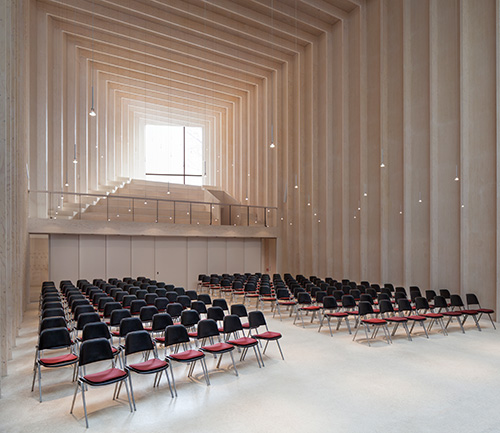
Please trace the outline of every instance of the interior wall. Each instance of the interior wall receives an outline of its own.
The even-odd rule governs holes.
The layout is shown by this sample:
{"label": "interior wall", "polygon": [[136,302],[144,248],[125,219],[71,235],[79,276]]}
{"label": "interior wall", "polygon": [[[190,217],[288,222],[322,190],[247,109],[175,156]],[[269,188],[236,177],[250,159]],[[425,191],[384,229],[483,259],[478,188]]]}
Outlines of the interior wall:
{"label": "interior wall", "polygon": [[263,264],[263,253],[262,240],[246,238],[238,239],[134,236],[60,235],[52,234],[49,237],[49,279],[58,282],[65,279],[69,279],[76,283],[77,279],[116,278],[144,276],[188,289],[196,289],[199,274],[261,272]]}
{"label": "interior wall", "polygon": [[[422,290],[445,288],[457,293],[477,292],[482,302],[494,308],[498,301],[499,274],[497,237],[499,232],[497,206],[500,193],[498,157],[499,77],[499,0],[403,0],[368,0],[362,6],[334,25],[326,41],[326,54],[322,55],[323,41],[314,42],[320,46],[312,51],[313,72],[296,56],[296,67],[288,76],[293,109],[289,105],[290,133],[299,133],[298,144],[292,137],[281,161],[280,171],[286,183],[283,187],[283,218],[278,246],[279,271],[301,273],[407,286],[418,285]],[[295,107],[308,106],[309,94],[295,89],[303,89],[302,80],[321,75],[328,77],[323,87],[326,94],[327,111],[316,103],[305,116],[295,112]],[[324,115],[334,128],[323,140],[321,133],[311,141],[302,133],[318,123]],[[311,169],[310,152],[332,163],[325,169]],[[326,239],[329,249],[319,239]],[[320,258],[330,256],[326,263]]]}

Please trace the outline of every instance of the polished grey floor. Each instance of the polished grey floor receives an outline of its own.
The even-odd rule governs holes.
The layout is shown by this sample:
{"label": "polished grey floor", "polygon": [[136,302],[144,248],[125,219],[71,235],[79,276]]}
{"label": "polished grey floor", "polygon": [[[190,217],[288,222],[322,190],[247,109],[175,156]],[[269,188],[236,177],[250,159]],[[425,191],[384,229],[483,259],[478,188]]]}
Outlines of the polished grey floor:
{"label": "polished grey floor", "polygon": [[[286,359],[282,361],[274,344],[270,346],[265,356],[265,367],[259,369],[253,355],[238,365],[239,377],[234,376],[229,357],[223,361],[220,370],[216,371],[213,358],[207,360],[212,386],[206,386],[197,367],[194,380],[187,379],[185,366],[174,366],[178,392],[176,400],[171,398],[164,377],[160,388],[152,389],[153,378],[149,376],[132,377],[138,410],[131,414],[123,391],[118,401],[112,401],[113,387],[91,388],[87,394],[90,432],[132,431],[215,432],[345,432],[353,433],[380,432],[500,432],[500,331],[495,331],[487,320],[482,321],[483,331],[479,332],[470,322],[464,335],[456,327],[450,328],[449,337],[433,332],[428,340],[418,333],[410,343],[401,333],[390,346],[380,339],[369,347],[362,338],[354,342],[344,329],[330,337],[327,327],[318,334],[317,324],[293,325],[292,318],[274,319],[267,313],[269,328],[283,333],[282,346]],[[9,375],[3,379],[0,403],[0,432],[86,432],[81,395],[77,399],[74,415],[69,414],[74,389],[69,368],[44,371],[42,377],[44,401],[39,404],[36,392],[30,392],[37,321],[36,310],[34,305],[27,313],[9,365]]]}

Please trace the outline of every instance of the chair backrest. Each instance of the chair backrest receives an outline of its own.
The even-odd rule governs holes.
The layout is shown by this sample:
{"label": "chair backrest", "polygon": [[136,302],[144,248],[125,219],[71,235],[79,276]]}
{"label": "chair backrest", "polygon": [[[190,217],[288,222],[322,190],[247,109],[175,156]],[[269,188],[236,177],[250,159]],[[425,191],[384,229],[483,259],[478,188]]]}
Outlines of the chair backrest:
{"label": "chair backrest", "polygon": [[179,303],[171,303],[167,305],[166,312],[170,314],[172,318],[180,317],[181,314],[183,310],[183,306]]}
{"label": "chair backrest", "polygon": [[202,319],[198,324],[197,331],[197,335],[199,339],[204,338],[216,336],[220,335],[216,321],[212,319]]}
{"label": "chair backrest", "polygon": [[477,297],[474,293],[467,293],[466,296],[466,301],[468,306],[472,305],[476,305],[480,307],[480,305],[479,301]]}
{"label": "chair backrest", "polygon": [[441,296],[442,296],[446,299],[450,299],[451,297],[450,291],[447,289],[439,289],[440,295]]}
{"label": "chair backrest", "polygon": [[63,304],[59,301],[53,301],[45,302],[45,300],[42,304],[42,308],[43,310],[57,308],[63,308]]}
{"label": "chair backrest", "polygon": [[212,319],[216,321],[221,321],[223,320],[225,316],[224,312],[221,307],[209,307],[207,310],[207,318]]}
{"label": "chair backrest", "polygon": [[143,299],[135,299],[137,300],[133,300],[130,305],[130,310],[132,315],[137,314],[139,314],[142,307],[147,306],[147,304],[145,300]]}
{"label": "chair backrest", "polygon": [[460,295],[456,294],[452,294],[450,298],[450,302],[452,307],[457,307],[461,308],[465,306],[464,305]]}
{"label": "chair backrest", "polygon": [[148,293],[152,294],[155,293],[155,292],[158,287],[155,285],[148,285],[147,288]]}
{"label": "chair backrest", "polygon": [[407,298],[407,293],[405,288],[400,286],[399,286],[395,288],[395,293],[403,293]]}
{"label": "chair backrest", "polygon": [[374,303],[372,296],[369,294],[365,293],[360,295],[360,301],[368,302],[373,305]]}
{"label": "chair backrest", "polygon": [[394,295],[394,299],[395,299],[397,303],[399,299],[407,299],[406,294],[402,292],[395,292]]}
{"label": "chair backrest", "polygon": [[159,296],[157,297],[161,297],[166,298],[166,294],[167,292],[165,288],[157,288],[155,291],[155,293]]}
{"label": "chair backrest", "polygon": [[154,315],[159,313],[158,309],[154,306],[143,306],[140,310],[140,312],[139,317],[141,321],[146,322],[152,321],[152,319]]}
{"label": "chair backrest", "polygon": [[187,330],[183,325],[175,325],[167,326],[165,330],[165,345],[168,346],[176,344],[184,343],[188,343],[190,340]]}
{"label": "chair backrest", "polygon": [[148,293],[146,289],[138,289],[135,294],[137,297],[137,299],[141,300],[145,299],[145,298]]}
{"label": "chair backrest", "polygon": [[178,293],[178,295],[185,295],[185,289],[182,287],[174,287],[174,291]]}
{"label": "chair backrest", "polygon": [[174,324],[173,321],[172,317],[167,313],[158,313],[153,316],[152,323],[152,330],[153,332],[157,332],[164,331],[166,327]]}
{"label": "chair backrest", "polygon": [[323,308],[329,310],[336,309],[338,308],[338,304],[337,301],[334,296],[325,296],[322,301],[323,303]]}
{"label": "chair backrest", "polygon": [[181,304],[183,307],[184,308],[190,308],[191,304],[191,299],[189,296],[185,295],[179,295],[177,298],[177,303]]}
{"label": "chair backrest", "polygon": [[206,306],[207,305],[211,305],[212,303],[212,302],[211,298],[209,294],[198,294],[198,300],[204,302]]}
{"label": "chair backrest", "polygon": [[191,302],[191,309],[195,310],[200,314],[207,314],[207,309],[205,303],[201,301],[197,300]]}
{"label": "chair backrest", "polygon": [[84,313],[79,315],[77,322],[76,329],[79,330],[83,330],[83,328],[86,324],[96,322],[100,322],[100,317],[98,313],[94,312],[90,312],[88,313]]}
{"label": "chair backrest", "polygon": [[122,305],[118,302],[108,302],[104,307],[103,313],[103,317],[107,318],[111,316],[111,314],[113,311],[122,309]]}
{"label": "chair backrest", "polygon": [[358,305],[358,307],[359,315],[362,316],[370,314],[373,314],[373,308],[371,303],[367,301],[360,301]]}
{"label": "chair backrest", "polygon": [[111,337],[108,326],[103,322],[94,322],[86,324],[83,328],[82,337],[82,341],[85,341],[98,338],[103,338],[110,339]]}
{"label": "chair backrest", "polygon": [[124,337],[130,332],[144,329],[141,320],[137,317],[130,317],[128,318],[123,318],[120,322],[120,330],[119,332],[121,337]]}
{"label": "chair backrest", "polygon": [[160,311],[162,311],[166,310],[168,303],[169,305],[169,300],[165,297],[157,297],[154,302],[155,307]]}
{"label": "chair backrest", "polygon": [[181,314],[181,324],[188,328],[193,326],[197,324],[200,320],[200,318],[199,313],[195,310],[183,310]]}
{"label": "chair backrest", "polygon": [[433,301],[436,295],[436,292],[433,290],[427,290],[425,291],[426,299],[429,301]]}
{"label": "chair backrest", "polygon": [[104,338],[96,338],[98,339],[93,339],[82,342],[80,347],[79,360],[79,366],[83,366],[88,364],[105,360],[113,360],[113,355],[110,343],[108,339]]}
{"label": "chair backrest", "polygon": [[66,327],[61,327],[57,328],[52,328],[46,329],[41,332],[39,336],[38,348],[39,350],[63,348],[71,346],[72,342],[69,331]]}
{"label": "chair backrest", "polygon": [[198,299],[198,295],[196,291],[194,290],[187,290],[185,293],[185,295],[189,297],[192,301],[194,301]]}
{"label": "chair backrest", "polygon": [[46,318],[41,321],[40,326],[39,332],[40,332],[46,329],[54,328],[67,327],[67,324],[65,318],[60,316],[55,316],[57,317],[50,317]]}
{"label": "chair backrest", "polygon": [[224,333],[229,334],[243,329],[240,319],[237,315],[226,315],[223,320],[223,325]]}
{"label": "chair backrest", "polygon": [[144,330],[140,330],[136,331],[132,331],[127,334],[125,338],[125,355],[133,354],[134,353],[153,350],[154,348],[154,344],[149,333]]}
{"label": "chair backrest", "polygon": [[239,316],[240,318],[243,317],[248,317],[248,313],[245,305],[241,304],[232,304],[231,306],[230,313]]}
{"label": "chair backrest", "polygon": [[65,313],[63,308],[49,308],[42,311],[42,320],[43,318],[52,317],[65,317]]}
{"label": "chair backrest", "polygon": [[354,308],[356,307],[356,303],[354,297],[351,295],[343,295],[342,298],[342,306],[345,308]]}
{"label": "chair backrest", "polygon": [[378,306],[381,314],[386,313],[394,313],[394,308],[391,301],[388,299],[379,299],[379,301]]}
{"label": "chair backrest", "polygon": [[435,307],[439,308],[443,308],[447,309],[448,305],[446,300],[444,297],[440,295],[436,295],[433,300],[434,304]]}
{"label": "chair backrest", "polygon": [[350,289],[349,294],[353,296],[356,299],[360,299],[361,292],[357,288],[355,289]]}
{"label": "chair backrest", "polygon": [[130,310],[126,309],[120,309],[118,310],[113,310],[110,316],[110,326],[119,326],[122,319],[128,318],[132,317],[131,316]]}
{"label": "chair backrest", "polygon": [[429,304],[426,298],[420,296],[416,296],[414,300],[416,308],[416,310],[429,310]]}
{"label": "chair backrest", "polygon": [[217,298],[219,299],[214,299],[212,302],[212,306],[215,307],[220,307],[224,310],[229,312],[229,308],[226,300],[222,298]]}
{"label": "chair backrest", "polygon": [[130,307],[132,302],[138,298],[134,295],[124,295],[122,299],[122,306],[125,307]]}
{"label": "chair backrest", "polygon": [[310,294],[306,292],[300,292],[299,294],[298,292],[297,302],[300,304],[311,304],[312,302],[312,300]]}
{"label": "chair backrest", "polygon": [[158,296],[156,293],[149,293],[145,295],[145,300],[148,306],[149,305],[154,305],[155,299],[159,297]]}
{"label": "chair backrest", "polygon": [[316,292],[315,297],[317,303],[323,303],[324,298],[327,296],[327,292],[321,290]]}
{"label": "chair backrest", "polygon": [[399,311],[412,311],[411,303],[410,302],[406,297],[402,297],[402,298],[397,299],[398,307]]}
{"label": "chair backrest", "polygon": [[167,291],[166,294],[166,296],[170,303],[171,302],[177,302],[177,300],[178,296],[179,296],[177,292],[173,291]]}
{"label": "chair backrest", "polygon": [[263,312],[259,310],[254,310],[256,311],[251,311],[248,316],[249,318],[249,325],[251,329],[255,329],[261,326],[266,326],[267,328],[267,324]]}

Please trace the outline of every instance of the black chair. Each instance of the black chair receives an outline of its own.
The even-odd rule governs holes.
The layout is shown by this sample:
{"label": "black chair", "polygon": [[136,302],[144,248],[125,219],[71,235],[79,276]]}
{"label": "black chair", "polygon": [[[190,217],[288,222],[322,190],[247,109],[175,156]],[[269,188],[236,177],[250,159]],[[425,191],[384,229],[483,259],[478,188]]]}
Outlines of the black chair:
{"label": "black chair", "polygon": [[481,331],[481,327],[480,327],[478,319],[479,311],[474,309],[466,309],[462,300],[461,296],[457,294],[453,294],[450,299],[451,307],[452,311],[457,311],[461,312],[464,317],[463,322],[462,320],[462,325],[464,325],[468,317],[472,317],[478,330]]}
{"label": "black chair", "polygon": [[149,293],[145,295],[145,300],[148,306],[149,305],[154,305],[155,299],[159,297],[158,296],[156,293]]}
{"label": "black chair", "polygon": [[113,328],[119,328],[122,319],[128,318],[132,317],[131,316],[130,310],[126,309],[122,309],[118,310],[114,310],[111,314],[110,317],[109,322],[105,322],[109,327],[113,336],[119,337],[120,335],[119,331],[113,331]]}
{"label": "black chair", "polygon": [[159,298],[160,297],[166,298],[166,294],[167,292],[165,288],[157,288],[155,291],[155,292]]}
{"label": "black chair", "polygon": [[55,328],[67,328],[67,323],[64,317],[58,316],[54,317],[48,317],[44,319],[40,322],[39,333],[46,329]]}
{"label": "black chair", "polygon": [[146,301],[143,299],[135,299],[137,300],[133,300],[130,305],[130,311],[132,315],[132,316],[137,315],[137,317],[140,313],[140,310],[147,305]]}
{"label": "black chair", "polygon": [[463,333],[465,333],[465,330],[462,324],[461,318],[462,314],[460,311],[450,311],[448,307],[448,303],[445,297],[440,295],[436,295],[434,299],[434,309],[438,310],[437,312],[448,318],[445,328],[448,329],[449,324],[455,319],[456,319]]}
{"label": "black chair", "polygon": [[479,315],[478,320],[480,320],[483,314],[487,314],[495,330],[497,328],[496,327],[491,315],[494,314],[494,310],[486,308],[482,308],[476,295],[472,293],[468,293],[467,292],[466,297],[467,308],[471,310],[471,307],[479,312]]}
{"label": "black chair", "polygon": [[177,302],[178,295],[177,292],[173,291],[167,291],[166,294],[166,298],[172,303]]}
{"label": "black chair", "polygon": [[137,300],[137,298],[136,296],[131,294],[132,295],[127,295],[123,296],[122,301],[122,307],[128,309],[132,308],[131,307],[131,303],[136,300]]}
{"label": "black chair", "polygon": [[188,372],[188,377],[191,377],[197,361],[200,361],[207,385],[210,385],[207,369],[205,361],[205,356],[204,352],[197,350],[188,350],[186,344],[190,342],[190,340],[187,329],[182,325],[170,325],[165,330],[165,348],[175,346],[177,350],[179,346],[183,346],[184,351],[180,352],[176,351],[167,356],[167,358],[175,362],[192,364]]}
{"label": "black chair", "polygon": [[223,311],[227,312],[228,315],[229,311],[229,308],[226,300],[222,298],[215,298],[217,299],[213,299],[212,304],[213,307],[219,307],[223,309]]}
{"label": "black chair", "polygon": [[427,329],[424,322],[428,319],[422,315],[415,314],[410,302],[407,298],[400,298],[397,300],[398,308],[400,315],[407,318],[409,322],[412,322],[412,326],[410,330],[410,335],[413,330],[416,322],[422,327],[427,338],[429,338]]}
{"label": "black chair", "polygon": [[[360,301],[358,305],[359,319],[359,324],[364,326],[365,334],[370,347],[370,340],[374,339],[377,334],[378,329],[382,328],[386,338],[387,343],[390,344],[392,342],[386,319],[377,318],[373,317],[375,314],[372,307],[371,303],[367,301]],[[353,337],[353,341],[355,340],[358,331],[360,327],[358,326],[355,333]],[[374,328],[370,336],[369,333],[370,328]],[[373,316],[371,317],[365,318],[368,316]]]}
{"label": "black chair", "polygon": [[178,293],[176,294],[180,295],[178,296],[184,295],[186,294],[185,289],[182,287],[176,287],[172,290]]}
{"label": "black chair", "polygon": [[169,303],[169,300],[165,297],[157,297],[154,302],[154,306],[158,309],[159,312],[165,312],[167,307]]}
{"label": "black chair", "polygon": [[440,326],[444,335],[448,335],[444,323],[443,318],[443,314],[433,312],[426,298],[416,296],[415,301],[416,313],[427,318],[431,320],[427,329],[429,333],[432,329],[434,323],[438,323]]}
{"label": "black chair", "polygon": [[209,307],[207,310],[207,318],[210,319],[214,320],[219,326],[219,332],[224,332],[222,326],[223,321],[225,316],[224,312],[221,307]]}
{"label": "black chair", "polygon": [[120,349],[112,345],[112,337],[108,327],[104,322],[92,322],[94,323],[89,323],[84,326],[81,339],[82,342],[98,338],[105,338],[111,343],[112,351],[115,356],[119,354]]}
{"label": "black chair", "polygon": [[164,344],[165,340],[164,333],[166,327],[174,324],[171,316],[167,313],[158,313],[153,316],[151,331],[150,331],[155,341],[155,342],[159,343]]}
{"label": "black chair", "polygon": [[[394,336],[396,331],[400,324],[406,332],[408,340],[412,341],[409,329],[407,324],[408,320],[406,317],[400,316],[395,315],[395,311],[392,303],[390,299],[380,299],[378,304],[381,317],[389,323],[392,323],[393,325],[391,336]],[[389,295],[383,294],[387,296]]]}
{"label": "black chair", "polygon": [[194,290],[187,290],[185,293],[185,295],[189,297],[191,300],[192,301],[198,300],[198,295],[196,291]]}
{"label": "black chair", "polygon": [[348,318],[349,314],[346,312],[339,312],[339,306],[335,297],[331,296],[325,296],[323,300],[322,316],[320,320],[320,325],[318,331],[319,333],[322,328],[324,319],[326,318],[331,336],[333,336],[331,325],[331,319],[337,319],[337,326],[336,330],[339,330],[341,324],[343,320],[345,321],[349,334],[352,334],[351,330],[350,325]]}
{"label": "black chair", "polygon": [[66,317],[65,312],[63,308],[49,308],[42,311],[41,317],[42,321],[44,318],[51,317]]}
{"label": "black chair", "polygon": [[[70,413],[73,413],[74,405],[79,388],[81,389],[86,425],[88,429],[88,420],[85,396],[86,386],[104,386],[124,381],[126,387],[130,409],[133,413],[133,408],[132,401],[134,400],[132,386],[128,372],[115,367],[114,357],[111,346],[108,340],[104,338],[98,338],[83,342],[80,348],[80,355],[78,365],[79,374]],[[112,368],[92,374],[85,375],[84,368],[88,365],[95,362],[103,361],[109,359],[112,363]],[[130,385],[130,393],[128,387],[127,378]]]}
{"label": "black chair", "polygon": [[207,314],[207,308],[205,303],[201,301],[197,300],[191,302],[191,309],[196,310],[200,315],[203,314]]}
{"label": "black chair", "polygon": [[[240,331],[243,332],[243,328],[240,319],[237,315],[227,315],[224,317],[223,324],[224,332],[226,336],[226,342],[232,345],[242,349],[242,353],[240,361],[244,360],[246,354],[249,348],[252,347],[254,351],[259,367],[264,366],[264,362],[258,346],[259,342],[255,338],[240,336]],[[230,340],[232,334],[233,338]]]}
{"label": "black chair", "polygon": [[183,306],[179,303],[171,303],[167,305],[166,312],[171,316],[174,321],[180,319],[183,309],[184,311]]}
{"label": "black chair", "polygon": [[[212,354],[215,357],[220,354],[220,357],[215,367],[219,369],[222,358],[225,353],[229,353],[231,357],[232,362],[236,376],[238,376],[238,373],[232,352],[234,350],[234,346],[228,343],[222,342],[220,339],[220,334],[217,323],[211,319],[205,319],[198,322],[197,333],[197,337],[201,344],[200,350],[206,353]],[[205,344],[208,339],[209,345]]]}
{"label": "black chair", "polygon": [[176,302],[182,305],[183,308],[186,309],[191,307],[191,300],[189,296],[185,295],[179,295]]}
{"label": "black chair", "polygon": [[[264,349],[262,353],[265,354],[267,348],[270,341],[275,341],[279,349],[282,358],[284,361],[284,356],[278,340],[282,338],[282,334],[277,332],[269,331],[264,315],[262,311],[251,311],[248,316],[249,318],[250,337],[254,338],[258,340],[262,340],[266,341]],[[255,334],[251,331],[256,331],[261,326],[265,326],[265,332]]]}
{"label": "black chair", "polygon": [[300,316],[303,328],[305,326],[302,312],[304,311],[307,313],[312,312],[311,319],[311,324],[314,319],[317,312],[321,310],[321,307],[317,305],[313,305],[311,297],[309,293],[305,292],[299,292],[298,295],[297,302],[296,315],[294,321],[295,325],[296,321]]}
{"label": "black chair", "polygon": [[204,302],[206,306],[207,305],[211,305],[212,303],[212,301],[210,295],[205,293],[201,293],[199,294],[198,295],[198,300]]}
{"label": "black chair", "polygon": [[[231,306],[230,313],[236,315],[242,320],[242,318],[248,318],[248,313],[246,308],[244,304],[232,304]],[[247,322],[243,323],[242,321],[242,325],[243,329],[249,329],[250,327],[249,323]]]}
{"label": "black chair", "polygon": [[[165,372],[172,398],[174,398],[174,394],[168,373],[169,364],[167,361],[159,359],[156,347],[150,335],[147,331],[139,331],[131,331],[126,335],[124,351],[124,361],[125,369],[129,372],[133,372],[139,374],[155,374],[153,387],[159,386],[162,373]],[[141,353],[144,359],[143,361],[130,363],[128,359],[129,355]],[[172,374],[172,379],[175,391],[175,396],[177,396],[175,385],[175,380]],[[151,352],[153,357],[148,359]],[[134,401],[134,409],[135,407],[135,399]]]}
{"label": "black chair", "polygon": [[276,311],[277,311],[280,317],[280,320],[282,320],[281,307],[284,307],[289,310],[289,318],[292,314],[297,305],[297,300],[292,297],[289,291],[285,288],[280,288],[282,289],[277,289],[276,294],[277,302],[276,300],[275,309],[273,315],[274,318]]}
{"label": "black chair", "polygon": [[[31,391],[33,392],[36,378],[38,372],[39,397],[39,401],[42,402],[41,367],[50,368],[56,368],[71,365],[75,365],[78,361],[78,357],[75,352],[74,345],[67,327],[60,327],[58,328],[51,328],[41,331],[36,349],[35,360],[33,371],[33,378]],[[46,356],[44,352],[50,350],[58,351],[58,355],[52,356]],[[61,349],[69,350],[69,353],[61,355],[59,351]],[[73,381],[75,373],[76,369],[73,374]]]}
{"label": "black chair", "polygon": [[126,335],[130,332],[141,330],[145,330],[141,321],[138,317],[130,317],[128,318],[124,318],[120,321],[118,337],[119,337],[119,342],[121,342],[121,339],[126,337]]}

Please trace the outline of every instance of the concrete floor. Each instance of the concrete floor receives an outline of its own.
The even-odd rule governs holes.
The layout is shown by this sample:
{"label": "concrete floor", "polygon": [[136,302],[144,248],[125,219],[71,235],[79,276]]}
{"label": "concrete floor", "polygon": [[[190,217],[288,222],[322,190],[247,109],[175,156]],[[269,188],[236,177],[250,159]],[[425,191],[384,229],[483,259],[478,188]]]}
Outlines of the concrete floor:
{"label": "concrete floor", "polygon": [[[199,365],[195,371],[195,380],[186,379],[186,366],[174,365],[178,396],[175,400],[171,397],[164,377],[160,388],[152,389],[153,376],[132,376],[138,411],[132,414],[123,391],[118,402],[112,400],[113,387],[91,388],[87,394],[90,430],[94,432],[132,431],[213,432],[347,432],[351,433],[382,432],[500,432],[500,331],[495,331],[487,320],[482,320],[483,332],[478,332],[471,321],[463,335],[456,327],[450,328],[449,336],[433,333],[429,339],[417,335],[411,343],[401,334],[389,345],[380,340],[369,346],[361,339],[354,342],[344,329],[329,337],[327,327],[318,333],[316,324],[306,324],[306,329],[292,324],[293,319],[287,317],[281,322],[267,313],[269,328],[283,333],[282,346],[286,360],[282,361],[274,344],[269,347],[265,359],[266,367],[259,369],[254,357],[249,354],[244,362],[237,364],[239,377],[234,376],[229,357],[223,360],[221,370],[216,372],[213,358],[207,359],[211,382],[209,387],[204,383]],[[38,394],[30,392],[37,327],[36,309],[34,304],[26,315],[9,368],[9,375],[3,379],[0,403],[0,432],[86,432],[81,395],[77,397],[74,415],[68,414],[74,390],[70,368],[46,370],[42,373],[44,403],[38,403]]]}

